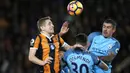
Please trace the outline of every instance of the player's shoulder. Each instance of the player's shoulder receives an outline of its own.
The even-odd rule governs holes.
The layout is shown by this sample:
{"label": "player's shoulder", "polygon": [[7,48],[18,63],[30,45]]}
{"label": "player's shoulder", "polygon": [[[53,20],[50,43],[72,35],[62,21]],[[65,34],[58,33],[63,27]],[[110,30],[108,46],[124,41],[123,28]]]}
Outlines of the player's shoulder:
{"label": "player's shoulder", "polygon": [[86,51],[85,54],[88,55],[94,60],[97,56],[93,53],[89,51]]}
{"label": "player's shoulder", "polygon": [[96,36],[101,35],[101,32],[93,32],[89,34],[88,37],[92,38]]}
{"label": "player's shoulder", "polygon": [[110,38],[114,41],[115,41],[116,45],[119,45],[120,47],[120,42],[115,38],[114,37]]}
{"label": "player's shoulder", "polygon": [[83,51],[84,55],[88,55],[92,56],[93,54],[89,51],[84,51],[84,53]]}
{"label": "player's shoulder", "polygon": [[41,36],[40,38],[39,34],[36,34],[31,36],[30,43],[36,41],[34,42],[41,40]]}
{"label": "player's shoulder", "polygon": [[63,54],[66,56],[70,55],[73,51],[73,49],[69,49]]}
{"label": "player's shoulder", "polygon": [[90,52],[88,53],[93,57],[97,56],[93,53],[91,52]]}
{"label": "player's shoulder", "polygon": [[93,32],[88,35],[101,35],[101,32]]}
{"label": "player's shoulder", "polygon": [[64,54],[64,55],[63,59],[66,60],[69,55],[72,54],[73,49],[71,49],[67,50]]}
{"label": "player's shoulder", "polygon": [[93,32],[89,34],[88,37],[88,41],[91,43],[94,38],[102,34],[100,33],[102,32]]}
{"label": "player's shoulder", "polygon": [[98,40],[103,39],[103,35],[98,35],[93,38],[94,40]]}
{"label": "player's shoulder", "polygon": [[94,37],[98,38],[102,38],[104,36],[102,35],[98,35]]}
{"label": "player's shoulder", "polygon": [[69,49],[64,53],[69,54],[73,52],[73,49],[69,48],[71,49]]}

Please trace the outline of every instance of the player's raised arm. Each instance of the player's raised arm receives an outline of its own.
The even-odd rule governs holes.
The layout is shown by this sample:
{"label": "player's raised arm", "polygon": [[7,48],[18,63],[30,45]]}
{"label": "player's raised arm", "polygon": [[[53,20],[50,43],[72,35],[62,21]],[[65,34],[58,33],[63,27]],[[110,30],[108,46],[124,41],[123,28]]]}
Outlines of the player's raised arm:
{"label": "player's raised arm", "polygon": [[62,26],[59,33],[59,36],[62,36],[68,32],[69,28],[68,29],[69,22],[67,21],[65,21]]}
{"label": "player's raised arm", "polygon": [[108,68],[107,64],[100,60],[98,66],[104,70],[108,70]]}
{"label": "player's raised arm", "polygon": [[59,42],[61,45],[60,46],[64,48],[66,50],[70,49],[72,47],[69,45],[58,35],[59,37]]}

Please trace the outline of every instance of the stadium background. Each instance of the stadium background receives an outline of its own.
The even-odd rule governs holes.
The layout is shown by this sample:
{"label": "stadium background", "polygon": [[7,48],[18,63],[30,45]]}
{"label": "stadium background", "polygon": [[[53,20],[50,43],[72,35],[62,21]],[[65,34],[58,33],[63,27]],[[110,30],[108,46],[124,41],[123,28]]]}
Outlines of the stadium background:
{"label": "stadium background", "polygon": [[[54,24],[56,33],[58,33],[62,24],[65,20],[72,20],[72,19],[67,13],[66,9],[67,5],[71,0],[0,0],[0,73],[34,73],[35,71],[35,67],[28,61],[28,57],[29,43],[31,35],[34,35],[37,31],[36,21],[40,18],[46,16],[51,16]],[[130,48],[130,42],[129,44],[130,38],[130,0],[78,0],[83,3],[84,9],[83,13],[79,16],[73,17],[73,22],[69,25],[70,29],[68,33],[62,37],[66,40],[65,41],[72,45],[74,43],[72,38],[78,33],[81,32],[88,34],[94,31],[101,31],[101,25],[104,19],[109,18],[109,17],[115,20],[118,24],[117,31],[114,36],[119,40],[121,44],[121,48],[118,55],[117,56],[114,60],[112,64],[113,64],[113,68],[112,73],[130,73],[130,66],[128,61],[130,61],[130,54],[129,56]],[[125,63],[121,62],[125,61]],[[122,67],[124,68],[119,68]]]}

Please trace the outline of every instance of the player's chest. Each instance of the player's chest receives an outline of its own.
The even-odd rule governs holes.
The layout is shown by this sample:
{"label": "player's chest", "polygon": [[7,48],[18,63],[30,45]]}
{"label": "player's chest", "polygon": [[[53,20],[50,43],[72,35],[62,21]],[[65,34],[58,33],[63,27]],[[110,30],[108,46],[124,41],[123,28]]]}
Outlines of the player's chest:
{"label": "player's chest", "polygon": [[93,42],[91,46],[90,51],[97,53],[95,54],[103,55],[107,55],[109,50],[112,49],[113,45],[114,46],[115,43],[116,42],[110,39],[103,40],[97,39],[98,40],[93,40]]}
{"label": "player's chest", "polygon": [[42,49],[45,49],[43,50],[51,48],[50,49],[52,50],[56,49],[57,47],[58,49],[60,45],[58,44],[60,44],[57,38],[48,39],[44,38],[42,38],[41,41]]}
{"label": "player's chest", "polygon": [[115,42],[110,40],[102,40],[98,41],[100,40],[95,40],[94,42],[93,40],[92,47],[94,48],[98,48],[104,50],[108,50],[112,48]]}

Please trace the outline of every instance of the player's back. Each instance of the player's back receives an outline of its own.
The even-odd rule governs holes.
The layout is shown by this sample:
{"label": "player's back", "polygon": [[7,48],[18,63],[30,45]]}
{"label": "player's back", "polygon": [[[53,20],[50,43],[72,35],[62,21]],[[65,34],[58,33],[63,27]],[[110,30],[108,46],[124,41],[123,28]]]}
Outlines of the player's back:
{"label": "player's back", "polygon": [[74,49],[72,50],[73,49],[69,50],[65,53],[64,58],[64,59],[67,63],[68,67],[69,66],[71,73],[92,73],[93,69],[93,65],[95,64],[93,57],[89,52],[84,51],[80,49],[76,49],[75,51]]}

